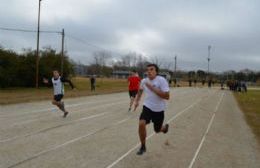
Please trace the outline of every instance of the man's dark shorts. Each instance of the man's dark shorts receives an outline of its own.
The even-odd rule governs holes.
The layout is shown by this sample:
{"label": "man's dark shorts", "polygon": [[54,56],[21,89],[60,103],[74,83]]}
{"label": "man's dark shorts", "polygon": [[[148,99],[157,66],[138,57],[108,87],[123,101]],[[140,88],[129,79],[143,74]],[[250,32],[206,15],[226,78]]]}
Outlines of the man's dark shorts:
{"label": "man's dark shorts", "polygon": [[154,131],[158,133],[159,131],[160,133],[163,124],[164,118],[164,111],[158,112],[154,112],[147,107],[145,106],[143,106],[143,110],[140,116],[139,120],[145,120],[147,125],[148,124],[149,124],[151,120],[153,122],[154,130]]}
{"label": "man's dark shorts", "polygon": [[62,94],[57,94],[59,95],[54,95],[54,100],[58,102],[60,102],[62,100],[63,96]]}
{"label": "man's dark shorts", "polygon": [[131,97],[135,98],[138,92],[138,90],[131,90],[133,91],[129,91],[129,95],[131,99]]}

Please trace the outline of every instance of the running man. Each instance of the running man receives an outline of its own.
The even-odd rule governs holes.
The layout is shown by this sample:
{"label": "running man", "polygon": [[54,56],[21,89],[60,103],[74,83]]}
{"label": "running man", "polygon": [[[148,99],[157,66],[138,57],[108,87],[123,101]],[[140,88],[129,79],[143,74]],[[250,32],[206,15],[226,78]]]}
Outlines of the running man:
{"label": "running man", "polygon": [[135,98],[137,93],[138,93],[140,82],[141,80],[138,75],[136,71],[137,70],[133,70],[131,71],[131,75],[128,79],[129,92],[130,100],[129,110],[128,111],[130,112]]}
{"label": "running man", "polygon": [[139,104],[143,91],[145,92],[145,97],[143,105],[143,109],[139,119],[139,137],[141,142],[141,146],[138,152],[137,151],[137,155],[142,155],[145,151],[146,153],[146,144],[145,146],[146,138],[146,125],[150,123],[151,120],[153,122],[154,130],[157,134],[158,133],[162,132],[167,134],[169,127],[168,123],[163,126],[164,118],[164,113],[166,106],[166,101],[164,100],[169,100],[169,86],[165,78],[158,76],[159,69],[157,65],[155,64],[151,64],[147,65],[147,78],[143,79],[141,82],[140,88],[138,92],[137,96],[135,100],[135,111]]}
{"label": "running man", "polygon": [[57,106],[60,110],[62,110],[64,114],[63,116],[64,118],[68,115],[68,111],[65,110],[65,107],[64,102],[61,101],[64,95],[64,84],[65,82],[69,83],[72,89],[74,89],[74,87],[71,81],[60,76],[59,72],[56,70],[54,70],[53,73],[53,77],[50,79],[43,78],[43,81],[44,83],[49,85],[49,86],[53,85],[54,96],[52,102],[52,104]]}

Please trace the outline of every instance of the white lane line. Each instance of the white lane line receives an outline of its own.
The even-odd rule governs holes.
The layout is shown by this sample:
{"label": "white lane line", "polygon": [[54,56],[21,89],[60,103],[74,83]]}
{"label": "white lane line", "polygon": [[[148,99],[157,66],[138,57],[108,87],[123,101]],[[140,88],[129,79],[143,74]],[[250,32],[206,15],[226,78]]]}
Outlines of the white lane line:
{"label": "white lane line", "polygon": [[[120,102],[107,104],[100,106],[98,106],[87,108],[86,111],[93,110],[95,109],[107,107],[119,104],[129,102],[127,101],[122,101]],[[14,124],[9,127],[12,127],[17,126],[25,124],[28,124],[32,122],[39,121],[39,118],[35,119],[29,120],[23,122],[17,123]],[[72,112],[73,114],[84,111],[85,109],[78,109],[80,110],[76,110]],[[40,116],[35,116],[38,117]]]}
{"label": "white lane line", "polygon": [[[71,108],[69,107],[74,107],[84,105],[90,104],[101,103],[109,103],[110,101],[110,100],[108,101],[102,101],[98,102],[94,101],[82,103],[79,103],[66,105],[66,107]],[[23,116],[24,114],[28,114],[41,112],[45,112],[57,109],[56,107],[51,107],[53,108],[47,108],[33,111],[25,112],[19,115],[18,116]],[[0,112],[0,119],[3,119],[7,117],[17,117],[17,115],[18,114],[2,115]],[[189,92],[187,91],[183,93],[187,93],[186,92],[188,93]],[[183,95],[181,96],[185,96],[185,94],[181,94]],[[180,97],[179,95],[178,97]],[[121,98],[120,100],[122,100]]]}
{"label": "white lane line", "polygon": [[12,168],[22,164],[26,162],[34,159],[40,156],[48,153],[52,151],[54,151],[58,149],[73,143],[80,140],[91,136],[97,133],[107,129],[113,126],[116,126],[123,123],[128,120],[132,118],[133,117],[126,117],[128,118],[119,121],[119,122],[111,124],[107,126],[100,129],[98,129],[92,132],[82,136],[76,138],[59,145],[55,146],[52,148],[50,148],[46,150],[40,152],[26,159],[9,166],[8,167],[8,168]]}
{"label": "white lane line", "polygon": [[109,112],[103,112],[105,113],[101,113],[99,114],[93,115],[86,117],[75,120],[72,121],[64,124],[59,125],[52,127],[47,128],[31,133],[23,135],[17,136],[11,138],[0,140],[0,144],[1,143],[7,142],[15,140],[19,138],[26,137],[38,134],[44,132],[45,132],[51,129],[58,128],[64,126],[69,125],[78,121],[81,121],[90,119],[102,116],[108,113]]}
{"label": "white lane line", "polygon": [[192,168],[200,151],[203,144],[210,129],[214,120],[216,113],[218,110],[222,100],[224,96],[224,93],[222,93],[222,95],[218,102],[213,114],[209,123],[206,130],[200,143],[194,155],[193,159],[192,159],[188,168]]}
{"label": "white lane line", "polygon": [[[42,133],[53,129],[58,128],[76,123],[87,120],[98,117],[108,114],[113,113],[113,110],[111,113],[111,111],[109,112],[105,112],[89,116],[82,118],[78,118],[80,119],[73,120],[69,122],[58,125],[51,127],[46,128],[36,131],[35,132],[22,135],[20,135],[13,137],[5,139],[0,139],[0,143],[4,143],[15,140],[21,138],[27,137],[39,134],[40,133]],[[108,104],[101,107],[115,105],[117,104],[121,104],[123,102],[117,102],[119,103]]]}
{"label": "white lane line", "polygon": [[[0,143],[4,143],[15,140],[20,138],[32,136],[37,134],[45,132],[49,130],[56,129],[54,128],[59,128],[63,126],[69,125],[75,123],[76,123],[87,120],[98,117],[108,114],[113,113],[113,112],[109,111],[111,112],[105,112],[98,114],[93,115],[78,119],[62,124],[51,127],[46,128],[36,131],[35,132],[22,135],[19,135],[11,138],[3,139],[1,140],[0,138]],[[115,105],[117,104],[121,104],[123,102],[118,102],[116,103],[108,104],[101,107]]]}
{"label": "white lane line", "polygon": [[[45,112],[57,109],[56,107],[51,107],[53,108],[47,108],[33,111],[25,112],[24,112],[19,115],[15,114],[3,115],[0,114],[1,119],[2,118],[9,117],[13,117],[22,116],[26,114],[36,113]],[[75,107],[89,104],[102,103],[111,103],[110,100],[108,101],[99,101],[101,102],[97,101],[99,102],[94,101],[82,103],[79,103],[66,105],[67,108]]]}
{"label": "white lane line", "polygon": [[[123,159],[127,156],[133,151],[140,146],[140,143],[137,144],[132,148],[129,150],[124,154],[112,163],[105,168],[111,168],[117,164]],[[187,107],[176,115],[175,115],[170,119],[166,122],[169,123],[177,118],[185,112],[197,104],[203,99],[201,98],[189,106]],[[154,131],[153,133],[149,135],[146,139],[147,140],[148,140],[153,136],[155,135]]]}

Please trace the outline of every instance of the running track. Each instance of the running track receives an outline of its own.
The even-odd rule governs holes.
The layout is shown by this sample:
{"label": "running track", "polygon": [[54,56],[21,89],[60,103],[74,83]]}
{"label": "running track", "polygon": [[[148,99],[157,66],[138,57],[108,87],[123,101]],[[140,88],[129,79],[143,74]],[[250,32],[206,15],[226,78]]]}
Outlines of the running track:
{"label": "running track", "polygon": [[260,150],[254,136],[244,120],[243,116],[230,92],[217,89],[197,88],[179,88],[171,91],[171,99],[168,104],[165,121],[170,122],[170,129],[168,134],[154,134],[151,125],[148,128],[147,153],[141,157],[135,154],[139,146],[139,141],[137,131],[138,119],[141,108],[134,112],[128,113],[128,93],[121,93],[77,98],[73,99],[64,99],[68,110],[72,113],[65,119],[61,118],[62,113],[57,110],[47,101],[6,106],[0,106],[0,168],[7,168],[15,167],[20,168],[28,168],[32,167],[43,168],[70,168],[74,167],[91,168],[173,168],[209,167],[211,168],[250,167],[260,167]]}

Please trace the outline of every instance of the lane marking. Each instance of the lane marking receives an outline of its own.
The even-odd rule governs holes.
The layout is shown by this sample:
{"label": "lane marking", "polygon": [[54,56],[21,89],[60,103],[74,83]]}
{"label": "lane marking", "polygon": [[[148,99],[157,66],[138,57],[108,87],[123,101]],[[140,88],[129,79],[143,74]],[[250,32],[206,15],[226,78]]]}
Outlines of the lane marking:
{"label": "lane marking", "polygon": [[[58,128],[69,125],[80,122],[94,118],[102,116],[107,114],[114,113],[114,110],[113,112],[109,111],[111,112],[105,112],[98,114],[93,115],[82,118],[81,118],[67,122],[67,123],[62,124],[51,127],[46,128],[36,131],[35,132],[22,135],[17,136],[10,138],[0,140],[0,143],[3,143],[15,140],[21,138],[27,137],[39,134],[45,132],[49,131],[50,130]],[[123,103],[121,102],[117,103],[113,103],[112,105],[119,104]]]}
{"label": "lane marking", "polygon": [[[38,121],[39,116],[33,116],[37,118],[35,119],[33,119],[17,123],[14,124],[9,127],[12,127],[17,126],[25,124],[28,124],[32,122]],[[78,106],[76,105],[87,104],[85,103],[79,103],[77,104],[73,104],[70,106]],[[79,110],[81,109],[73,111],[73,113],[77,113],[82,111],[84,110]],[[183,96],[178,96],[179,99],[181,97],[182,98],[187,95],[183,94],[181,95]],[[111,104],[112,103],[108,104],[102,105],[102,107],[106,106],[110,106]],[[88,108],[87,110],[91,109],[95,109],[98,107],[90,107],[92,108]],[[52,110],[58,110],[60,109],[54,108],[49,108]],[[120,102],[123,103],[127,101],[122,101],[124,102]],[[121,103],[117,102],[119,103],[114,103],[116,104]],[[106,102],[109,103],[109,101]],[[175,100],[174,98],[173,101]],[[48,115],[47,117],[49,117]]]}
{"label": "lane marking", "polygon": [[[88,104],[101,103],[107,103],[105,102],[109,103],[110,101],[110,100],[108,101],[104,101],[98,102],[94,101],[82,103],[79,103],[66,105],[66,107],[74,107]],[[23,116],[25,114],[35,113],[49,111],[57,109],[56,107],[51,107],[53,108],[47,108],[33,111],[25,112],[19,115],[18,116]],[[17,115],[18,114],[9,114],[11,115],[1,114],[0,112],[0,119],[3,119],[7,117],[17,117]],[[188,93],[189,92],[187,91],[183,93],[187,93],[186,92]],[[184,94],[183,94],[184,96],[186,95]],[[115,101],[114,99],[113,103]],[[98,98],[97,100],[99,100]],[[122,100],[121,98],[120,100]],[[118,99],[117,101],[119,101]]]}
{"label": "lane marking", "polygon": [[[42,112],[47,112],[52,110],[56,110],[57,108],[58,107],[53,107],[51,108],[47,108],[33,111],[25,112],[24,112],[19,115],[15,114],[11,114],[7,115],[9,114],[2,115],[0,114],[1,119],[4,118],[10,117],[25,116],[23,115],[34,113],[34,114]],[[103,101],[91,102],[79,103],[66,105],[66,107],[71,108],[71,107],[75,107],[83,105],[93,104],[98,103],[111,103],[110,100],[108,101]],[[118,99],[117,101],[119,101]],[[113,100],[112,102],[114,102]]]}
{"label": "lane marking", "polygon": [[193,158],[192,159],[188,168],[192,168],[200,151],[203,144],[210,129],[214,120],[216,113],[218,110],[224,96],[224,93],[222,93],[222,95],[218,102],[216,107],[215,108],[214,112],[211,118],[206,130],[200,143],[195,153]]}
{"label": "lane marking", "polygon": [[[128,117],[115,123],[109,125],[105,127],[92,132],[77,138],[71,140],[57,146],[54,146],[54,147],[40,152],[26,159],[16,163],[8,167],[8,168],[12,168],[22,164],[26,162],[34,159],[42,155],[46,154],[50,152],[58,149],[65,146],[80,140],[84,138],[86,138],[97,133],[110,128],[110,127],[119,125],[129,120],[135,116],[133,116]],[[201,101],[204,98],[200,98],[199,100],[186,108],[180,112],[176,115],[171,118],[177,118],[179,113],[183,113]],[[134,149],[129,150],[125,155],[124,153],[124,157],[121,157],[123,158],[119,160],[121,160],[134,150],[136,148],[141,144],[137,144]],[[146,138],[149,139],[156,133],[153,133]],[[170,121],[169,119],[168,121]]]}
{"label": "lane marking", "polygon": [[119,122],[107,125],[107,126],[100,129],[98,129],[92,132],[82,136],[76,138],[68,141],[62,144],[61,144],[40,152],[26,159],[9,166],[6,168],[12,168],[22,164],[26,162],[34,159],[39,157],[40,156],[56,150],[63,147],[73,143],[80,140],[91,136],[94,135],[99,132],[103,131],[112,127],[115,126],[119,125],[123,123],[132,118],[133,117],[128,117],[124,119],[119,121]]}
{"label": "lane marking", "polygon": [[[87,111],[92,110],[102,108],[111,106],[127,102],[128,101],[122,101],[120,102],[107,104],[103,105],[100,107],[101,106],[87,108],[86,110],[89,110]],[[32,122],[39,121],[39,116],[34,116],[38,118],[37,119],[33,119],[17,123],[14,124],[9,127],[9,128],[12,127],[21,125],[28,124]],[[71,113],[73,114],[81,112],[85,110],[86,109],[80,109],[76,110],[72,112]],[[50,118],[48,117],[52,117],[53,116],[48,116],[45,118],[44,119]]]}
{"label": "lane marking", "polygon": [[[111,168],[117,164],[132,152],[137,149],[140,145],[140,143],[137,144],[132,148],[129,150],[124,154],[112,163],[105,168]],[[195,102],[184,109],[175,115],[166,122],[169,123],[174,120],[178,118],[180,116],[185,112],[197,104],[203,99],[201,98]],[[148,140],[155,135],[154,131],[153,133],[149,135],[146,139],[147,140]]]}

